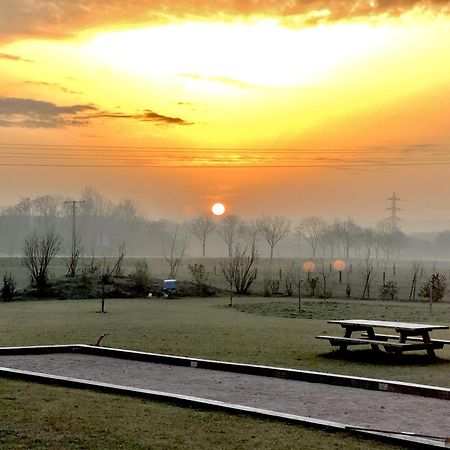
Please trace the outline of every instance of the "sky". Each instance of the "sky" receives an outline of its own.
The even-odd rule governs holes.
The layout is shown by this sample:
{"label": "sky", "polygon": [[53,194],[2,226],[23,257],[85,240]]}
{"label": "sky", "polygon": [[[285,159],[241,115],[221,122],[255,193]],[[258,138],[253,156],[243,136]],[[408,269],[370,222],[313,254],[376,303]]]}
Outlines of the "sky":
{"label": "sky", "polygon": [[351,216],[360,221],[374,221],[387,215],[388,199],[394,191],[400,198],[404,223],[422,220],[450,220],[450,189],[450,2],[441,0],[328,0],[165,1],[143,0],[0,0],[0,205],[14,204],[21,198],[53,193],[76,199],[85,185],[93,186],[112,200],[133,197],[147,217],[183,220],[208,212],[215,201],[224,202],[228,212],[247,218],[268,214],[300,218],[314,214],[327,218]]}

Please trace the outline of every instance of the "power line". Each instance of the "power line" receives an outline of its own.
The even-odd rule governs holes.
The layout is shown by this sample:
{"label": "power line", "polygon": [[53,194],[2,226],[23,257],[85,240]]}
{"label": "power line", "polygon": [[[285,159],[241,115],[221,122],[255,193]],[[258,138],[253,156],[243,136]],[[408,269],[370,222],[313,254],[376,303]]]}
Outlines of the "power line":
{"label": "power line", "polygon": [[341,168],[346,169],[367,167],[371,168],[384,167],[384,168],[397,167],[431,166],[440,165],[450,165],[450,161],[437,161],[433,162],[423,162],[411,163],[407,162],[401,163],[391,163],[387,162],[377,163],[359,163],[343,162],[339,164],[278,164],[247,164],[244,162],[240,164],[230,164],[226,163],[218,164],[168,164],[81,164],[31,163],[0,163],[0,167],[34,167],[73,168],[146,168],[173,169],[226,169],[269,168],[291,169],[298,168]]}
{"label": "power line", "polygon": [[[0,146],[0,166],[22,167],[89,168],[324,168],[403,167],[445,165],[450,164],[450,156],[444,147],[434,146],[431,151],[415,147],[400,147],[391,149],[371,147],[338,149],[298,148],[267,148],[197,147],[125,146],[54,144],[23,144],[2,142]],[[45,163],[39,162],[45,158]]]}

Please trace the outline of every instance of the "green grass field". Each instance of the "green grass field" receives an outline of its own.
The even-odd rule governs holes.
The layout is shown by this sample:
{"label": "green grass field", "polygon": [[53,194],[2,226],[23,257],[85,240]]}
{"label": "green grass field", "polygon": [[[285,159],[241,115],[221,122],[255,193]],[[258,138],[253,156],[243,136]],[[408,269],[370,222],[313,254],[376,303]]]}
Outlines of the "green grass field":
{"label": "green grass field", "polygon": [[[375,317],[389,319],[445,323],[450,317],[450,304],[435,304],[431,314],[426,304],[413,304],[378,302],[308,300],[302,303],[303,311],[299,317],[296,301],[250,298],[235,299],[235,308],[228,307],[228,298],[216,299],[150,300],[107,300],[107,314],[98,314],[99,300],[45,301],[0,303],[0,346],[75,343],[92,344],[101,333],[108,333],[104,341],[106,346],[222,360],[280,366],[449,386],[450,350],[438,350],[439,361],[430,364],[424,357],[410,356],[398,361],[387,358],[370,362],[373,355],[369,352],[355,350],[345,360],[335,355],[328,343],[314,339],[315,335],[327,332],[341,333],[340,328],[326,323],[327,318],[354,317]],[[16,381],[0,380],[1,421],[0,430],[0,446],[4,448],[298,448],[298,442],[306,443],[302,448],[386,448],[381,444],[296,426],[224,414],[199,411],[118,396],[37,385]],[[435,335],[449,338],[449,333],[444,331]]]}

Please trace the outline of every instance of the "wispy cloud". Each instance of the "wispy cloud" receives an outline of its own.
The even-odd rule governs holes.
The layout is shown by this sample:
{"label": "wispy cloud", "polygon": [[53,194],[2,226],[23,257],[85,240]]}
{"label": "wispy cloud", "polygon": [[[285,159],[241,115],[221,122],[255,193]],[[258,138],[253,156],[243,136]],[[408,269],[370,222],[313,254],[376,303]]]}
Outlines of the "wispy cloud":
{"label": "wispy cloud", "polygon": [[60,106],[50,102],[25,98],[0,97],[0,127],[43,128],[61,128],[85,126],[97,119],[103,118],[114,119],[126,119],[147,122],[164,125],[189,125],[193,124],[180,118],[163,115],[150,110],[146,109],[138,113],[129,114],[118,112],[111,112],[103,111],[91,104],[80,104],[64,106]]}
{"label": "wispy cloud", "polygon": [[250,83],[235,79],[227,77],[221,76],[207,76],[196,74],[182,73],[184,74],[180,74],[181,77],[195,80],[204,81],[227,85],[246,90],[251,89],[260,89],[265,90],[269,88],[261,85]]}
{"label": "wispy cloud", "polygon": [[0,39],[9,40],[31,37],[59,38],[74,35],[80,30],[102,26],[124,24],[139,24],[160,23],[179,18],[218,19],[251,18],[262,16],[268,16],[287,20],[300,19],[292,22],[302,24],[308,21],[332,21],[358,17],[391,16],[400,16],[415,9],[426,10],[442,13],[450,13],[449,1],[443,0],[332,0],[328,1],[322,0],[217,0],[213,2],[203,0],[112,0],[1,0],[0,5]]}
{"label": "wispy cloud", "polygon": [[39,86],[53,88],[69,94],[82,94],[82,92],[73,90],[68,88],[65,86],[59,83],[55,83],[40,81],[30,81],[30,80],[22,83],[22,84],[29,85]]}
{"label": "wispy cloud", "polygon": [[16,55],[5,53],[0,53],[0,59],[3,59],[11,61],[19,62],[34,63],[34,61],[29,59],[24,58]]}

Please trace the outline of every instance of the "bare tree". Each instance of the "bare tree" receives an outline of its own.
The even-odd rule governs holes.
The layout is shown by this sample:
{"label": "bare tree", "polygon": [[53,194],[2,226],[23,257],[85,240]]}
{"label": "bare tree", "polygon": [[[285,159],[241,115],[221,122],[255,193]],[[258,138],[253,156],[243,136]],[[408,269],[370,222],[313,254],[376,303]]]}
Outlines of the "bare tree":
{"label": "bare tree", "polygon": [[326,265],[322,258],[321,262],[320,267],[318,271],[322,279],[322,288],[323,286],[322,294],[323,298],[325,298],[330,295],[327,291],[327,282],[328,278],[332,275],[331,265]]}
{"label": "bare tree", "polygon": [[370,292],[371,282],[372,282],[375,275],[375,271],[373,265],[368,258],[366,258],[364,264],[361,269],[361,273],[363,277],[364,282],[364,286],[361,298],[361,300],[365,299],[367,294],[367,298],[370,298]]}
{"label": "bare tree", "polygon": [[419,272],[422,266],[421,262],[414,261],[412,267],[412,276],[411,287],[409,295],[409,301],[415,301],[416,298],[416,294],[417,282],[419,276]]}
{"label": "bare tree", "polygon": [[[253,245],[248,249],[237,246],[232,256],[223,261],[220,266],[223,273],[231,289],[237,293],[235,294],[245,295],[249,294],[251,287],[257,276],[257,270],[254,266],[258,259],[257,248]],[[230,299],[230,306],[232,306],[232,296]]]}
{"label": "bare tree", "polygon": [[300,223],[296,231],[301,234],[307,243],[310,247],[312,251],[312,257],[315,257],[316,255],[317,248],[323,236],[324,231],[326,226],[326,222],[322,219],[318,217],[314,216],[310,216],[303,219]]}
{"label": "bare tree", "polygon": [[217,232],[221,237],[224,241],[227,247],[228,251],[228,256],[231,257],[236,243],[237,238],[240,232],[242,225],[242,221],[238,216],[234,215],[228,215],[223,218],[217,225]]}
{"label": "bare tree", "polygon": [[376,245],[376,235],[375,231],[371,228],[363,228],[361,231],[361,241],[364,247],[365,251],[365,257],[369,258],[369,260],[372,256],[372,250]]}
{"label": "bare tree", "polygon": [[23,261],[30,274],[32,284],[36,285],[37,289],[44,289],[48,284],[48,270],[50,262],[58,253],[61,249],[62,246],[60,237],[53,229],[49,229],[42,235],[38,235],[35,231],[28,237],[25,240],[23,251],[24,254]]}
{"label": "bare tree", "polygon": [[251,220],[249,221],[243,222],[239,230],[239,233],[247,243],[247,245],[251,246],[256,247],[259,232],[258,223],[256,220]]}
{"label": "bare tree", "polygon": [[66,277],[75,277],[81,251],[81,239],[78,233],[72,243],[71,256],[66,262],[67,270]]}
{"label": "bare tree", "polygon": [[387,219],[383,219],[378,221],[376,225],[376,237],[378,244],[382,249],[385,255],[386,260],[389,260],[394,246],[394,231],[391,220]]}
{"label": "bare tree", "polygon": [[113,276],[118,276],[122,275],[122,266],[123,262],[126,252],[126,247],[125,242],[122,242],[119,246],[119,252],[118,257],[115,264],[109,273],[109,274]]}
{"label": "bare tree", "polygon": [[169,278],[175,278],[177,274],[182,261],[186,250],[188,245],[188,240],[186,236],[182,237],[178,236],[179,229],[176,225],[175,231],[169,235],[170,237],[170,241],[167,249],[163,245],[163,252],[164,258],[168,265],[170,269]]}
{"label": "bare tree", "polygon": [[190,229],[193,234],[198,238],[202,246],[202,256],[205,257],[206,255],[206,245],[207,239],[210,234],[215,228],[215,223],[211,217],[204,215],[205,216],[200,216],[192,221],[190,224]]}
{"label": "bare tree", "polygon": [[353,220],[353,219],[349,217],[344,221],[340,223],[341,229],[341,238],[345,251],[345,257],[349,259],[350,250],[361,236],[361,228]]}
{"label": "bare tree", "polygon": [[335,251],[339,246],[339,235],[336,228],[336,224],[333,223],[328,225],[326,224],[321,235],[319,238],[319,243],[321,243],[324,249],[328,246],[330,250],[330,255],[333,259],[335,255]]}
{"label": "bare tree", "polygon": [[258,227],[259,230],[269,245],[270,249],[270,260],[272,261],[273,257],[274,249],[281,239],[285,238],[289,234],[290,230],[290,220],[284,217],[280,216],[267,216],[265,215],[257,221]]}

